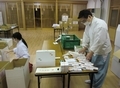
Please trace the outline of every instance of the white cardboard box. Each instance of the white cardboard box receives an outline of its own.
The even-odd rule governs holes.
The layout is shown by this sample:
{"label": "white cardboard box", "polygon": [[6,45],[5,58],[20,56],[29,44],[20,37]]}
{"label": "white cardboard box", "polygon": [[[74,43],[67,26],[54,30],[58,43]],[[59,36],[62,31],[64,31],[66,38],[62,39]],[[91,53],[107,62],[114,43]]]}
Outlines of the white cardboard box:
{"label": "white cardboard box", "polygon": [[8,46],[4,47],[6,48],[0,49],[0,53],[1,57],[0,61],[10,61],[9,56],[5,51],[8,50]]}
{"label": "white cardboard box", "polygon": [[113,53],[115,54],[113,54],[114,56],[112,60],[112,63],[111,70],[116,76],[120,78],[120,50],[117,51]]}
{"label": "white cardboard box", "polygon": [[30,74],[29,76],[29,61],[26,59],[20,59],[16,61],[14,60],[7,65],[5,70],[7,83],[8,88],[28,88],[30,78],[29,80],[29,78]]}
{"label": "white cardboard box", "polygon": [[9,48],[13,46],[13,43],[12,38],[0,38],[0,41],[5,41],[7,43],[8,47]]}
{"label": "white cardboard box", "polygon": [[36,67],[42,67],[51,66],[55,66],[55,50],[37,50],[36,53]]}
{"label": "white cardboard box", "polygon": [[10,62],[6,61],[0,61],[0,88],[7,88],[6,78],[5,71],[5,66]]}
{"label": "white cardboard box", "polygon": [[120,34],[120,26],[119,24],[116,31],[115,42],[115,46],[116,46],[120,47],[120,40],[119,42]]}
{"label": "white cardboard box", "polygon": [[114,46],[114,52],[118,51],[120,48],[120,47],[116,46]]}

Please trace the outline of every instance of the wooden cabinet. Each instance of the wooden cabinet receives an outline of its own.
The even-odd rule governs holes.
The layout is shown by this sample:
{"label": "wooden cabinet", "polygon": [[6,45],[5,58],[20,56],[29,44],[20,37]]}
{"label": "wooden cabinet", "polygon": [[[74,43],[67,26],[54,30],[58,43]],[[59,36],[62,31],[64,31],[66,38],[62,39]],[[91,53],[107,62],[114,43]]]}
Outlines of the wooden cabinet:
{"label": "wooden cabinet", "polygon": [[41,16],[42,28],[51,28],[52,26],[55,22],[55,3],[43,3],[41,7]]}
{"label": "wooden cabinet", "polygon": [[109,29],[110,39],[113,43],[115,40],[116,29],[118,25],[120,22],[120,12],[119,8],[110,8],[110,12],[109,23]]}
{"label": "wooden cabinet", "polygon": [[119,23],[120,25],[120,0],[111,0],[110,6],[110,10],[109,21],[109,26],[111,27],[115,27],[116,29]]}
{"label": "wooden cabinet", "polygon": [[120,0],[111,0],[110,6],[109,19],[109,29],[110,39],[113,43],[115,41],[116,31],[116,30],[118,26],[119,23],[120,25]]}
{"label": "wooden cabinet", "polygon": [[7,2],[6,5],[6,9],[7,13],[6,11],[7,15],[6,18],[7,16],[7,23],[10,24],[17,24],[21,27],[23,27],[22,21],[21,17],[22,18],[21,12],[22,14],[21,9],[21,3],[19,2]]}
{"label": "wooden cabinet", "polygon": [[23,23],[21,17],[22,19],[22,14],[21,14],[22,12],[21,7],[21,3],[19,2],[0,2],[0,11],[2,12],[3,18],[3,23],[6,24],[6,23],[9,24],[17,24],[21,27],[23,27]]}
{"label": "wooden cabinet", "polygon": [[23,29],[30,28],[38,28],[36,27],[43,28],[51,28],[54,23],[59,23],[60,20],[61,22],[62,14],[66,13],[69,17],[70,18],[76,18],[78,17],[78,13],[81,9],[86,8],[87,2],[88,1],[79,1],[69,0],[71,1],[65,0],[36,0],[12,0],[0,0],[0,11],[2,11],[3,15],[3,19],[4,23],[13,24],[18,24],[20,28],[25,28]]}
{"label": "wooden cabinet", "polygon": [[110,18],[109,25],[112,27],[117,27],[117,26],[120,22],[120,12],[119,14],[120,10],[119,8],[111,8],[110,13]]}
{"label": "wooden cabinet", "polygon": [[111,6],[119,6],[120,4],[120,0],[111,0]]}
{"label": "wooden cabinet", "polygon": [[25,16],[26,27],[29,28],[34,28],[35,23],[34,22],[34,15],[33,11],[34,11],[33,7],[33,3],[24,3],[24,7],[25,13],[24,12]]}
{"label": "wooden cabinet", "polygon": [[71,8],[70,10],[71,4],[59,4],[58,7],[58,21],[62,21],[62,15],[65,14],[69,17],[67,18],[70,18],[70,14]]}
{"label": "wooden cabinet", "polygon": [[116,8],[112,8],[110,9],[110,13],[109,26],[111,27],[115,27],[115,29],[118,25],[119,23],[120,25],[120,8],[118,7]]}

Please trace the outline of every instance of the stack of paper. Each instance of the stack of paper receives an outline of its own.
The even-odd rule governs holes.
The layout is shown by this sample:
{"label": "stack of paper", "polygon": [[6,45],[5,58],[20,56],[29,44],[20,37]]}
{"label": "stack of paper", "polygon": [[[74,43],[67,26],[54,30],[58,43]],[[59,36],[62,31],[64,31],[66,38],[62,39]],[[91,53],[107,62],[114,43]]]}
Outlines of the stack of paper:
{"label": "stack of paper", "polygon": [[75,67],[71,67],[70,66],[69,71],[74,72],[81,72],[82,70],[80,66],[75,66],[77,67],[73,66]]}
{"label": "stack of paper", "polygon": [[69,64],[68,62],[60,62],[61,70],[63,72],[68,72]]}
{"label": "stack of paper", "polygon": [[52,27],[56,28],[60,28],[60,25],[58,24],[53,24]]}
{"label": "stack of paper", "polygon": [[69,63],[76,62],[76,59],[65,59],[65,61]]}
{"label": "stack of paper", "polygon": [[[69,70],[72,71],[76,71],[89,70],[98,70],[98,68],[93,66],[95,64],[92,63],[88,60],[86,58],[84,54],[80,54],[77,52],[70,51],[66,54],[64,54],[64,58],[65,60],[69,65],[70,66],[71,66]],[[72,55],[73,58],[69,58],[69,55]]]}

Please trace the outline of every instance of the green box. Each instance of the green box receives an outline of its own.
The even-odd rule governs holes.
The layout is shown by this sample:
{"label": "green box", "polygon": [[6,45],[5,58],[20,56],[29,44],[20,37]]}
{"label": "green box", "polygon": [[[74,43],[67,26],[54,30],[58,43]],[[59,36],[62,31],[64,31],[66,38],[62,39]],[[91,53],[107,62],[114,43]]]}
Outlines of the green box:
{"label": "green box", "polygon": [[76,45],[80,45],[80,39],[75,35],[62,35],[61,38],[61,44],[63,49],[74,49],[75,44]]}

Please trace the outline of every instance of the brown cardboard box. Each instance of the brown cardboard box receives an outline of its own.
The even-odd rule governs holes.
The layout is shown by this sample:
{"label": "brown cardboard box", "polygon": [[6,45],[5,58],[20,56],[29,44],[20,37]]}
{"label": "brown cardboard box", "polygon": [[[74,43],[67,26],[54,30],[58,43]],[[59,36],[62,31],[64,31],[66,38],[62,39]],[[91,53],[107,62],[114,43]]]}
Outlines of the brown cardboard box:
{"label": "brown cardboard box", "polygon": [[120,78],[120,50],[117,51],[112,54],[114,55],[112,61],[111,70],[116,76]]}
{"label": "brown cardboard box", "polygon": [[0,88],[7,88],[6,78],[5,73],[5,69],[6,65],[10,62],[6,61],[0,61]]}
{"label": "brown cardboard box", "polygon": [[68,18],[68,23],[72,23],[73,19],[72,18]]}
{"label": "brown cardboard box", "polygon": [[79,24],[78,26],[78,21],[80,21],[76,18],[73,18],[73,30],[76,29],[74,30],[78,30]]}
{"label": "brown cardboard box", "polygon": [[68,21],[68,26],[69,30],[73,29],[73,19],[72,18],[68,18],[68,19],[67,23]]}
{"label": "brown cardboard box", "polygon": [[30,77],[29,72],[29,61],[26,59],[20,59],[16,60],[18,61],[14,60],[7,65],[5,69],[6,79],[8,88],[28,88],[29,82],[29,75]]}
{"label": "brown cardboard box", "polygon": [[[114,57],[113,56],[112,63],[111,70],[116,76],[120,78],[120,50],[117,51],[113,53]],[[120,85],[120,80],[119,82],[119,87]]]}
{"label": "brown cardboard box", "polygon": [[64,24],[63,25],[64,29],[68,29],[68,22],[66,21],[62,23]]}
{"label": "brown cardboard box", "polygon": [[60,28],[63,28],[63,21],[59,21]]}

